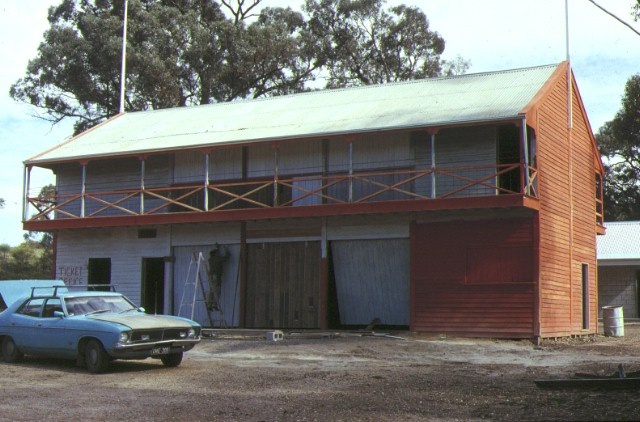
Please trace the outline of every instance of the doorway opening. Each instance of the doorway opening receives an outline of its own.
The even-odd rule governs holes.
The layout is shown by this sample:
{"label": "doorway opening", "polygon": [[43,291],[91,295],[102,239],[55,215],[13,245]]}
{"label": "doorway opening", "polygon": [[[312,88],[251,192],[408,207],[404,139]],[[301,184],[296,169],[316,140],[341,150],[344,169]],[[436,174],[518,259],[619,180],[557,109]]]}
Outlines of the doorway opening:
{"label": "doorway opening", "polygon": [[[503,166],[515,164],[520,162],[520,139],[519,128],[514,125],[505,125],[498,128],[497,151],[497,164]],[[499,194],[517,193],[521,192],[520,185],[520,170],[517,168],[500,174],[498,184],[500,189]]]}
{"label": "doorway opening", "polygon": [[582,329],[590,329],[589,295],[589,268],[588,264],[582,264],[582,321]]}
{"label": "doorway opening", "polygon": [[164,313],[164,281],[165,277],[164,266],[164,258],[142,258],[142,265],[141,300],[141,306],[145,308],[145,311],[150,314],[160,314]]}

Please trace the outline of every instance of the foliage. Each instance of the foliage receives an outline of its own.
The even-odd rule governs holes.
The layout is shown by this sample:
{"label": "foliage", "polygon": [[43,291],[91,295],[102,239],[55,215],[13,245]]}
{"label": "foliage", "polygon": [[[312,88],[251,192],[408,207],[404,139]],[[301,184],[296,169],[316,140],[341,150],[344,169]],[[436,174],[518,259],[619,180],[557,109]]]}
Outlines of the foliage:
{"label": "foliage", "polygon": [[[440,59],[445,43],[438,34],[429,30],[429,23],[424,13],[415,7],[397,6],[387,11],[382,9],[383,0],[307,0],[304,6],[307,16],[288,8],[263,8],[257,16],[257,7],[263,0],[222,0],[221,5],[214,0],[129,0],[128,12],[125,110],[135,111],[221,102],[306,91],[317,77],[326,77],[328,87],[389,82],[464,72],[469,65],[463,59],[448,63]],[[49,27],[35,57],[28,63],[25,76],[11,86],[10,95],[16,100],[34,105],[43,118],[55,123],[67,118],[75,120],[75,134],[119,113],[124,0],[61,0],[59,5],[49,10]]]}
{"label": "foliage", "polygon": [[32,240],[26,240],[18,246],[12,247],[6,244],[0,245],[0,280],[19,279],[48,279],[52,277],[53,271],[53,257],[51,243],[51,235],[43,237],[42,241]]}
{"label": "foliage", "polygon": [[437,33],[429,30],[429,23],[426,16],[419,8],[402,5],[393,7],[387,12],[382,9],[383,0],[360,0],[352,1],[330,0],[306,0],[304,9],[310,16],[309,27],[313,36],[322,42],[322,59],[327,62],[327,88],[385,83],[438,76],[443,73],[443,63],[440,58],[445,48],[445,41]]}
{"label": "foliage", "polygon": [[605,160],[606,175],[605,182],[605,207],[607,220],[640,220],[640,73],[627,80],[621,108],[612,121],[607,122],[598,132],[596,136],[600,150]]}
{"label": "foliage", "polygon": [[5,204],[5,200],[2,198],[0,198],[0,209],[4,208]]}
{"label": "foliage", "polygon": [[[53,236],[49,233],[28,232],[24,236],[24,242],[18,246],[12,247],[6,244],[0,244],[0,280],[15,279],[48,279],[52,277],[53,271]],[[39,197],[44,198],[49,197],[55,194],[55,186],[50,184],[43,187],[39,193]]]}

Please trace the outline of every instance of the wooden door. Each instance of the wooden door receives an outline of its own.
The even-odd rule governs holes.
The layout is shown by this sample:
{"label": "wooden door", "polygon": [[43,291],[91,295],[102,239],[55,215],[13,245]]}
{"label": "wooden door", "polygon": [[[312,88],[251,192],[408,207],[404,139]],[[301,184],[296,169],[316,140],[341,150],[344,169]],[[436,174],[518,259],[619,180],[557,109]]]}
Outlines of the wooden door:
{"label": "wooden door", "polygon": [[245,320],[246,328],[319,328],[320,242],[316,241],[307,242],[260,243],[248,245]]}

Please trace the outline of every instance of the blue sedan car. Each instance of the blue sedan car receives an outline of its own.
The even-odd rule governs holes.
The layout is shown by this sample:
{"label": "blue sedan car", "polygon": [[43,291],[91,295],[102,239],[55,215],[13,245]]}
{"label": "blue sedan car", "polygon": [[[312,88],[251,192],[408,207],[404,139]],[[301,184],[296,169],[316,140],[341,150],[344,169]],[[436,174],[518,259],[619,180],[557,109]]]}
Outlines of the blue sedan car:
{"label": "blue sedan car", "polygon": [[174,367],[181,363],[184,352],[193,348],[201,339],[201,326],[195,321],[174,316],[146,314],[120,293],[100,291],[75,291],[63,285],[31,287],[30,295],[16,300],[0,313],[0,340],[2,355],[5,362],[13,363],[28,355],[75,359],[79,365],[86,367],[89,372],[100,373],[107,370],[111,361],[115,359],[132,359],[159,358],[165,366]]}

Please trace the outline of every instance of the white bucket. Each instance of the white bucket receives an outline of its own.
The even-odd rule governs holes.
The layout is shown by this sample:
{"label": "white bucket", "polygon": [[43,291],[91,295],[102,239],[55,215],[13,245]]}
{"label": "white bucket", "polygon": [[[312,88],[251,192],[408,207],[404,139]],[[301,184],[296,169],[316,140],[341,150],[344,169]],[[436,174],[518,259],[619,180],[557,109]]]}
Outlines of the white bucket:
{"label": "white bucket", "polygon": [[604,334],[605,336],[622,337],[624,336],[624,327],[623,306],[605,306],[602,308],[603,314]]}

